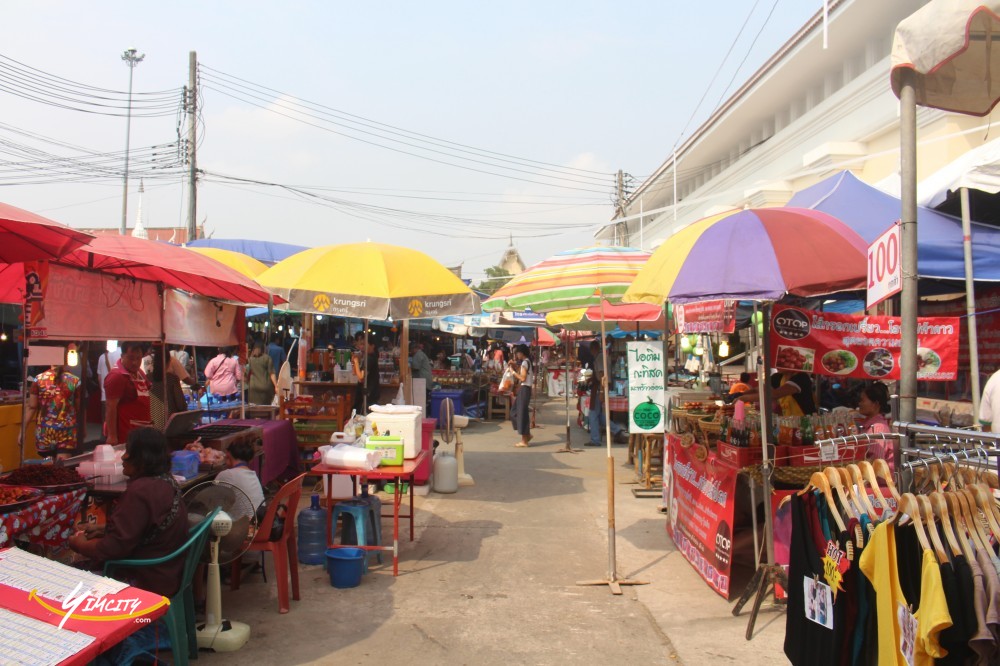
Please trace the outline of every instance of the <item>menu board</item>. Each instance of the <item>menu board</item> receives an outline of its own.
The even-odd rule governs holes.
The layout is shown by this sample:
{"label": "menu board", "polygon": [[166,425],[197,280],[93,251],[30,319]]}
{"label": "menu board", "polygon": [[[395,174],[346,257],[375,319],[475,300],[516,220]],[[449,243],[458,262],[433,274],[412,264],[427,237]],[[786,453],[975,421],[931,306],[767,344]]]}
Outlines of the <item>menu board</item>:
{"label": "menu board", "polygon": [[714,300],[673,306],[673,312],[675,323],[675,333],[688,334],[693,334],[717,332],[722,333],[731,333],[735,332],[736,316],[736,301],[730,300]]}
{"label": "menu board", "polygon": [[[900,376],[901,321],[898,317],[848,315],[815,311],[780,305],[775,305],[770,324],[772,365],[777,369],[862,379],[898,380]],[[952,381],[956,378],[958,365],[959,319],[955,317],[920,317],[917,323],[917,379],[923,381]]]}

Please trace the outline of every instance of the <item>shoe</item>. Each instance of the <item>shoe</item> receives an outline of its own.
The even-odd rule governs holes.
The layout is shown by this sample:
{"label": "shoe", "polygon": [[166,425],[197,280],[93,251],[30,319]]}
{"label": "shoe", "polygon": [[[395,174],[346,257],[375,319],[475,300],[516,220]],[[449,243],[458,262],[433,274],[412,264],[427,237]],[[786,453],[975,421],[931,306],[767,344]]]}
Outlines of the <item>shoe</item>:
{"label": "shoe", "polygon": [[601,447],[605,445],[601,443],[586,442],[588,443],[585,443],[585,446],[594,447]]}
{"label": "shoe", "polygon": [[629,436],[624,431],[620,431],[619,433],[613,436],[614,443],[619,444],[627,444],[629,440]]}

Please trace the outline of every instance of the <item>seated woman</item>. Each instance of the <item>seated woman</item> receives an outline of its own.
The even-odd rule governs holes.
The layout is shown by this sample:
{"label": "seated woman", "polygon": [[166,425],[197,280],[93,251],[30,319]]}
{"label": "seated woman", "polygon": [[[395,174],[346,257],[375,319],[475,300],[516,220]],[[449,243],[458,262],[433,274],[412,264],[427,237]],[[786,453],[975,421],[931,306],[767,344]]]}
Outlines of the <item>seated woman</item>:
{"label": "seated woman", "polygon": [[[863,388],[858,401],[858,411],[865,417],[865,421],[860,424],[861,432],[868,434],[889,433],[891,429],[885,416],[890,410],[888,389],[885,384],[876,382]],[[866,458],[870,460],[881,459],[887,462],[891,471],[894,466],[894,445],[892,440],[872,440]]]}
{"label": "seated woman", "polygon": [[[109,515],[105,526],[89,525],[69,539],[69,547],[87,557],[100,562],[119,559],[150,559],[172,554],[187,541],[189,528],[187,512],[180,490],[170,474],[171,460],[165,435],[152,428],[137,428],[129,433],[123,458],[123,471],[129,480],[125,491]],[[180,556],[159,565],[119,571],[128,584],[170,598],[179,591],[185,558]],[[158,634],[161,649],[167,641],[165,628],[148,625],[113,650],[122,653],[112,656],[113,663],[131,663],[128,659],[156,646]]]}

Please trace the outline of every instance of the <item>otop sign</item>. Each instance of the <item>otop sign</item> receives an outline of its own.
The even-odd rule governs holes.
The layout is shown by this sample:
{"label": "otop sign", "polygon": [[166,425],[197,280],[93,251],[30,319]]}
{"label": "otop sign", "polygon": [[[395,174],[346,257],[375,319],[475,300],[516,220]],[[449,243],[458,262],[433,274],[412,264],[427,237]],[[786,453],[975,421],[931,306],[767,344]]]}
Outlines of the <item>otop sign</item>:
{"label": "otop sign", "polygon": [[897,221],[869,246],[867,254],[868,261],[867,276],[867,294],[866,305],[869,309],[887,298],[901,291],[902,284],[901,277],[901,248],[900,225]]}

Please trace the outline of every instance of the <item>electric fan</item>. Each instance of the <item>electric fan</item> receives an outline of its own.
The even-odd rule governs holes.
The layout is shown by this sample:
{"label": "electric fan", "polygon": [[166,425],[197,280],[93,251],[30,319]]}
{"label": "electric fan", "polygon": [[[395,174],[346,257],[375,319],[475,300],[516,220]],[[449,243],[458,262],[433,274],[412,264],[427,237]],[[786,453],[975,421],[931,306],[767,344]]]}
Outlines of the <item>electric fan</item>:
{"label": "electric fan", "polygon": [[475,485],[473,477],[465,472],[464,457],[464,446],[461,433],[463,428],[467,427],[469,423],[469,417],[454,414],[454,405],[451,398],[445,398],[439,408],[439,429],[444,443],[449,444],[455,439],[455,457],[457,464],[457,480],[458,486],[471,486]]}
{"label": "electric fan", "polygon": [[250,630],[248,624],[222,619],[220,565],[228,564],[240,558],[249,547],[256,533],[257,527],[256,509],[245,492],[232,484],[210,481],[194,487],[183,495],[191,521],[203,519],[216,508],[220,509],[210,527],[209,547],[201,557],[207,564],[206,618],[204,624],[198,624],[196,630],[199,649],[211,649],[221,653],[238,650],[249,640]]}

